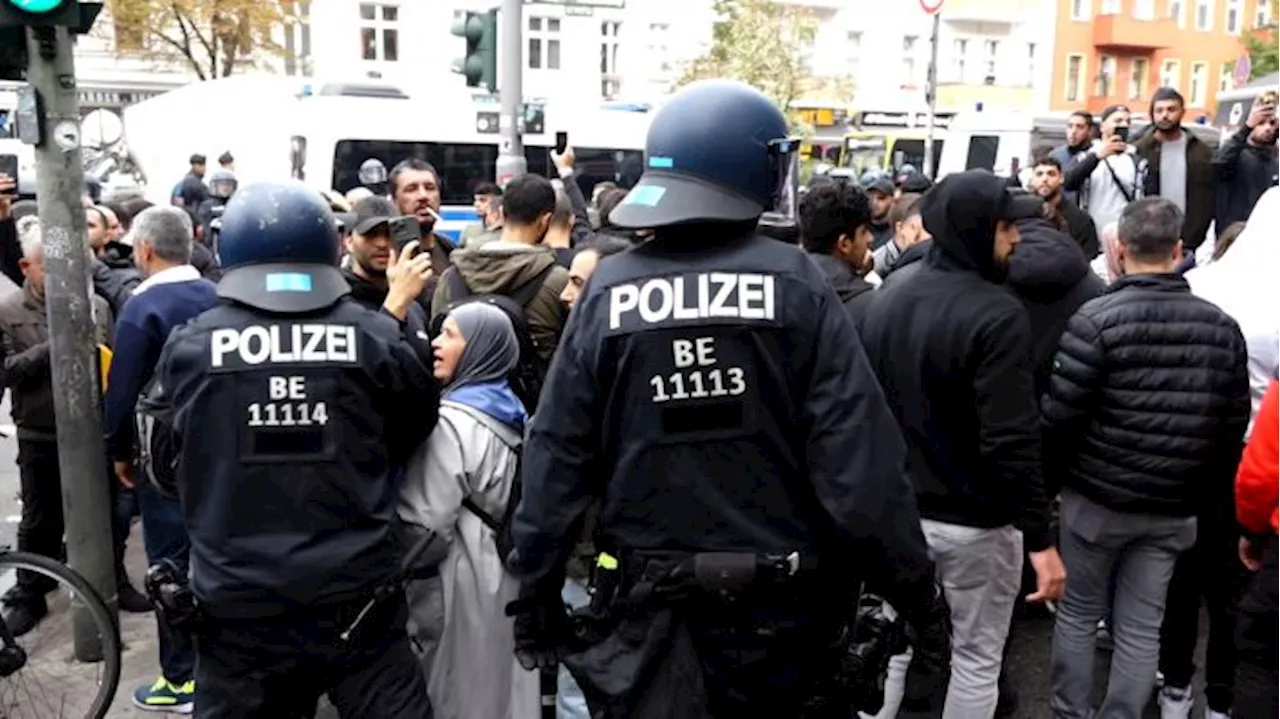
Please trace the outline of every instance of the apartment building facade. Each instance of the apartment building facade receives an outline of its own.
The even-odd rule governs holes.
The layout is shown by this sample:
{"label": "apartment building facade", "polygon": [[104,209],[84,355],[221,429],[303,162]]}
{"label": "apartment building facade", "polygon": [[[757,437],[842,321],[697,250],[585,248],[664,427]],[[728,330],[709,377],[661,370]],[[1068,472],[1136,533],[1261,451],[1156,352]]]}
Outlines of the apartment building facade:
{"label": "apartment building facade", "polygon": [[1247,52],[1243,35],[1274,22],[1275,0],[1060,0],[1056,15],[1056,39],[1048,108],[1055,110],[1089,109],[1095,113],[1112,104],[1130,104],[1135,111],[1146,112],[1152,92],[1158,87],[1174,87],[1186,98],[1188,120],[1212,115],[1217,94],[1235,87],[1234,74],[1236,64]]}

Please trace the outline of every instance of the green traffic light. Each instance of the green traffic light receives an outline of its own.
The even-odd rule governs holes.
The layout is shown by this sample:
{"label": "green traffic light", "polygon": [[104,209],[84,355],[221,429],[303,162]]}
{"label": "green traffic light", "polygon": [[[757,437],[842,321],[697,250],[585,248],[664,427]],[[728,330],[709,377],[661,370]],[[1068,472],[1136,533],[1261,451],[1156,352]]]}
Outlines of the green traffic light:
{"label": "green traffic light", "polygon": [[60,8],[65,4],[66,0],[6,0],[9,4],[19,10],[32,14],[44,14]]}

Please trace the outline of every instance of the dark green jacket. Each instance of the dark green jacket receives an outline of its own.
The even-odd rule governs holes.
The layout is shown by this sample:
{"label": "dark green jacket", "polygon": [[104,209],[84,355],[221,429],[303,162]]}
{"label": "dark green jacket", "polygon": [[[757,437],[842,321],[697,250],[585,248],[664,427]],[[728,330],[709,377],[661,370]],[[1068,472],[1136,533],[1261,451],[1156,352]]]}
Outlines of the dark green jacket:
{"label": "dark green jacket", "polygon": [[[1203,243],[1215,213],[1215,194],[1213,158],[1213,150],[1194,135],[1188,132],[1186,150],[1187,155],[1186,212],[1181,238],[1185,249],[1193,250]],[[1160,196],[1160,155],[1163,144],[1153,131],[1135,143],[1137,154],[1148,162],[1148,171],[1144,188],[1144,197]]]}

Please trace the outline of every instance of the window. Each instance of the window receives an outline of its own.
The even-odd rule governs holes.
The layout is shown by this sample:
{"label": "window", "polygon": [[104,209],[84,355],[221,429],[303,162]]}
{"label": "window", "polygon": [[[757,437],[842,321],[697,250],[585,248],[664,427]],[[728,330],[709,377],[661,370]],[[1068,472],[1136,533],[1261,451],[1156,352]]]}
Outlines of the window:
{"label": "window", "polygon": [[1254,28],[1264,28],[1269,26],[1271,22],[1271,17],[1270,4],[1273,0],[1257,0],[1255,12],[1254,23]]}
{"label": "window", "polygon": [[1213,27],[1213,0],[1196,0],[1195,11],[1195,29],[1204,32],[1212,31]]}
{"label": "window", "polygon": [[1134,0],[1133,11],[1133,18],[1141,20],[1153,20],[1155,17],[1155,0]]}
{"label": "window", "polygon": [[1065,99],[1070,102],[1076,102],[1080,101],[1082,93],[1081,87],[1084,68],[1084,59],[1082,55],[1069,55],[1067,59],[1067,67],[1065,83]]}
{"label": "window", "polygon": [[601,62],[600,67],[602,75],[618,75],[618,61],[620,22],[614,21],[603,21],[601,25]]}
{"label": "window", "polygon": [[1234,86],[1234,62],[1224,62],[1221,67],[1219,78],[1218,89],[1219,93],[1228,91]]}
{"label": "window", "polygon": [[1169,0],[1168,5],[1169,10],[1168,17],[1175,19],[1178,29],[1184,29],[1186,26],[1186,19],[1185,6],[1183,0]]}
{"label": "window", "polygon": [[1094,95],[1098,97],[1110,97],[1113,91],[1116,72],[1117,62],[1115,57],[1107,55],[1100,56],[1099,70],[1096,79],[1095,90]]}
{"label": "window", "polygon": [[1242,31],[1243,19],[1243,0],[1227,0],[1226,19],[1226,29],[1229,34],[1238,34]]}
{"label": "window", "polygon": [[1196,62],[1191,64],[1190,83],[1190,93],[1189,104],[1193,107],[1203,107],[1207,106],[1208,86],[1208,62]]}
{"label": "window", "polygon": [[559,70],[561,61],[560,54],[561,50],[560,41],[561,20],[557,18],[549,18],[532,16],[528,18],[527,49],[527,60],[529,69],[536,69]]}
{"label": "window", "polygon": [[903,77],[902,85],[906,86],[915,86],[917,77],[916,64],[917,49],[919,37],[914,35],[903,35],[903,63],[902,67]]}
{"label": "window", "polygon": [[1129,90],[1128,99],[1133,100],[1140,100],[1147,97],[1147,87],[1150,67],[1149,62],[1146,58],[1132,58],[1130,65],[1130,69]]}
{"label": "window", "polygon": [[672,80],[673,67],[670,59],[669,44],[670,25],[665,23],[654,23],[649,25],[649,38],[646,57],[656,62],[651,66],[652,74],[651,81],[664,84]]}
{"label": "window", "polygon": [[985,58],[984,79],[985,84],[994,84],[1000,43],[995,40],[988,40],[984,42],[984,54]]}
{"label": "window", "polygon": [[1166,60],[1162,63],[1161,70],[1160,81],[1161,87],[1168,87],[1177,90],[1180,86],[1180,62],[1177,60]]}
{"label": "window", "polygon": [[398,62],[398,6],[394,5],[370,3],[363,3],[359,5],[362,58],[367,61]]}
{"label": "window", "polygon": [[310,8],[310,0],[305,0],[286,6],[291,12],[284,27],[284,49],[285,75],[312,75]]}
{"label": "window", "polygon": [[1091,0],[1071,0],[1070,10],[1071,10],[1071,20],[1081,21],[1088,20],[1090,13]]}
{"label": "window", "polygon": [[952,61],[953,71],[957,82],[964,83],[966,76],[966,58],[968,50],[968,39],[956,39],[953,43],[953,56]]}
{"label": "window", "polygon": [[1027,78],[1026,86],[1034,86],[1036,77],[1035,68],[1036,63],[1037,43],[1031,42],[1027,44],[1027,59],[1028,63]]}
{"label": "window", "polygon": [[851,31],[847,33],[847,51],[846,62],[847,70],[850,76],[855,78],[860,76],[861,45],[862,43],[862,32],[858,31]]}
{"label": "window", "polygon": [[1120,0],[1102,0],[1099,15],[1112,15],[1120,13]]}

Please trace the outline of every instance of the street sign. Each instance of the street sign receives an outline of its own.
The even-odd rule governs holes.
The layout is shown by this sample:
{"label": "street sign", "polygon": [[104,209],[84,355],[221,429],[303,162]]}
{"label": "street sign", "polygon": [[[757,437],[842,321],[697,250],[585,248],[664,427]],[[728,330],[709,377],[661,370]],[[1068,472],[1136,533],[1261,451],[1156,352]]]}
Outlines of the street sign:
{"label": "street sign", "polygon": [[933,15],[939,12],[943,5],[944,0],[918,0],[921,7],[927,15]]}
{"label": "street sign", "polygon": [[1236,88],[1241,87],[1247,83],[1251,76],[1252,68],[1250,56],[1246,55],[1239,58],[1234,66],[1233,79]]}

